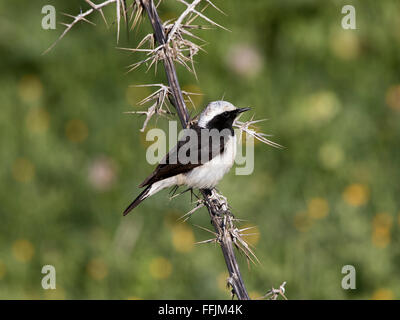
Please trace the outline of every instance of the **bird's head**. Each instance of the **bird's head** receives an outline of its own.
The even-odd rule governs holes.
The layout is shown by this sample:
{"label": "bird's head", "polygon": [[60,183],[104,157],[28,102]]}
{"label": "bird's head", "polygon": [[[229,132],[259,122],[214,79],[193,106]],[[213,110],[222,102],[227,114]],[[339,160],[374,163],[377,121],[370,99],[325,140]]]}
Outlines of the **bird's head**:
{"label": "bird's head", "polygon": [[199,116],[198,125],[203,128],[211,129],[215,129],[222,130],[226,128],[231,129],[232,127],[233,121],[237,118],[240,113],[250,110],[250,108],[237,108],[232,104],[226,101],[214,101],[209,103]]}

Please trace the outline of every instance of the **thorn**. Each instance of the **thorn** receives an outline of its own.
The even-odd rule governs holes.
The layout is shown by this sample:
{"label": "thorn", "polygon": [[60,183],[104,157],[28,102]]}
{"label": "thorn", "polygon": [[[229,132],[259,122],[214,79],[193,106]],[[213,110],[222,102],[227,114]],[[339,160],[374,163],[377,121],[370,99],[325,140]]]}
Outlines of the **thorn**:
{"label": "thorn", "polygon": [[199,204],[194,208],[188,212],[184,215],[179,218],[178,220],[183,220],[183,222],[185,222],[191,217],[194,212],[203,207],[204,207],[204,203],[200,200]]}
{"label": "thorn", "polygon": [[214,232],[208,229],[198,225],[193,225],[201,229],[213,234],[217,237],[218,236],[217,233]]}
{"label": "thorn", "polygon": [[227,14],[215,5],[209,0],[206,0],[211,6],[224,15],[227,16]]}
{"label": "thorn", "polygon": [[239,229],[239,232],[242,232],[248,230],[258,228],[255,226],[251,226],[253,227],[242,228],[244,229]]}
{"label": "thorn", "polygon": [[205,240],[203,241],[195,242],[195,244],[204,244],[213,242],[216,243],[217,241],[217,239],[216,238],[212,238],[212,239]]}

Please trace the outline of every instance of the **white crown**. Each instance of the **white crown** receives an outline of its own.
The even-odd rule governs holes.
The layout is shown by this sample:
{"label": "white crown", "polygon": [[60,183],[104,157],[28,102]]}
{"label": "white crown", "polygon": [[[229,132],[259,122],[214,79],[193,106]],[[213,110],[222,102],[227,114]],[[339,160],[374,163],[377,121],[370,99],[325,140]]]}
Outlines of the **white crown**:
{"label": "white crown", "polygon": [[199,117],[198,124],[201,127],[205,128],[208,122],[212,119],[217,115],[222,113],[226,111],[232,111],[236,109],[234,105],[229,102],[220,100],[221,101],[216,101],[210,102],[207,106],[202,112]]}

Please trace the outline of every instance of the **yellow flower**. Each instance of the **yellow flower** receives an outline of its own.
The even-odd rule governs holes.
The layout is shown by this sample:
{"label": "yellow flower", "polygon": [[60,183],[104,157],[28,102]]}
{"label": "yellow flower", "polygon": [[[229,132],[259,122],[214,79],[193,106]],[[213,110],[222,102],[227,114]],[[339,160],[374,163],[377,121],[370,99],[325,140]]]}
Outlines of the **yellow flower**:
{"label": "yellow flower", "polygon": [[377,290],[373,293],[372,299],[375,300],[392,300],[394,299],[394,295],[392,291],[393,290],[382,288],[381,288]]}
{"label": "yellow flower", "polygon": [[393,223],[393,219],[391,215],[385,212],[384,213],[380,213],[375,216],[373,220],[374,229],[375,228],[388,228],[390,229]]}
{"label": "yellow flower", "polygon": [[350,205],[356,207],[363,205],[368,201],[369,197],[369,189],[366,185],[360,184],[354,183],[356,184],[352,184],[346,188],[343,194],[343,197],[346,202]]}
{"label": "yellow flower", "polygon": [[20,239],[20,240],[15,241],[12,247],[13,254],[16,260],[20,261],[21,262],[27,262],[31,260],[34,254],[34,247],[30,241],[24,239]]}
{"label": "yellow flower", "polygon": [[312,198],[308,203],[308,213],[311,219],[320,219],[324,218],[328,215],[329,211],[329,205],[327,201],[325,199],[321,198]]}
{"label": "yellow flower", "polygon": [[151,276],[156,279],[165,279],[169,277],[172,271],[172,266],[171,264],[166,258],[162,257],[158,257],[153,259],[150,263],[149,269],[150,271]]}
{"label": "yellow flower", "polygon": [[372,236],[372,241],[375,246],[379,248],[384,248],[389,244],[391,240],[391,236],[392,218],[389,214],[385,213],[378,213],[374,218],[372,223],[373,227]]}
{"label": "yellow flower", "polygon": [[173,245],[178,252],[186,253],[192,250],[194,246],[194,236],[192,230],[184,224],[180,224],[173,227],[172,232],[172,239]]}

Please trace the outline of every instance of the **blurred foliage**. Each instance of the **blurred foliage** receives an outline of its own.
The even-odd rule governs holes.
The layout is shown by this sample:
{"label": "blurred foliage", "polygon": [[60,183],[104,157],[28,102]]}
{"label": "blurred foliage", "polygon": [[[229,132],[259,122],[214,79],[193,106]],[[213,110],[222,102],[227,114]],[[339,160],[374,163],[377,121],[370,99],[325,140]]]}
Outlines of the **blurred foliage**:
{"label": "blurred foliage", "polygon": [[[197,112],[208,102],[222,97],[240,106],[252,106],[257,118],[271,119],[261,126],[286,148],[280,151],[257,143],[254,174],[236,177],[232,169],[218,187],[229,200],[237,217],[248,220],[244,225],[256,225],[259,234],[250,238],[262,265],[247,266],[244,257],[239,257],[245,282],[252,297],[257,297],[286,281],[288,299],[342,299],[399,298],[400,156],[400,19],[400,4],[398,0],[366,1],[269,0],[219,1],[214,2],[228,14],[224,16],[211,8],[207,9],[209,16],[231,30],[198,31],[209,43],[197,58],[198,81],[181,66],[177,69],[182,86],[205,94],[196,100]],[[166,81],[162,68],[155,74],[144,67],[127,74],[125,67],[141,57],[116,49],[116,26],[106,27],[98,14],[92,20],[98,25],[78,24],[48,55],[40,55],[62,32],[64,26],[58,25],[56,30],[42,30],[41,7],[52,3],[57,9],[57,22],[69,21],[61,12],[74,14],[87,5],[82,1],[23,0],[10,1],[0,0],[0,59],[1,63],[0,170],[0,298],[89,299],[155,299],[223,299],[231,297],[225,286],[227,274],[219,246],[193,244],[211,236],[193,225],[210,226],[206,211],[200,211],[185,224],[176,219],[191,209],[190,196],[186,194],[169,202],[167,190],[144,202],[136,211],[123,218],[121,213],[131,199],[139,193],[137,186],[154,168],[145,161],[145,133],[139,133],[143,118],[122,113],[138,109],[137,102],[146,92],[128,86]],[[357,14],[357,30],[341,29],[341,6],[354,3]],[[55,265],[57,272],[57,290],[43,290],[41,268],[45,264]],[[341,289],[342,266],[352,264],[357,270],[357,290]],[[131,32],[129,40],[123,31],[118,46],[134,46],[150,28],[145,19],[138,31]],[[164,0],[159,9],[163,20],[176,17],[185,7],[171,0]],[[168,122],[161,119],[150,125],[168,129]],[[115,12],[111,8],[105,12],[110,18]]]}

